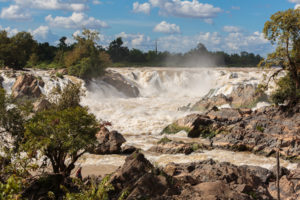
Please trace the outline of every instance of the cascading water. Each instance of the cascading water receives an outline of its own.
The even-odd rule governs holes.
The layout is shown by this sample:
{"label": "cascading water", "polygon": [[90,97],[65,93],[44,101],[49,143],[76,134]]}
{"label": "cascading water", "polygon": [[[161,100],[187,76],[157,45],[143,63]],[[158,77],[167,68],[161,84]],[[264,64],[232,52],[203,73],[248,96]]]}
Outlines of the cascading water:
{"label": "cascading water", "polygon": [[[179,118],[191,113],[191,111],[184,111],[177,108],[194,103],[201,99],[206,93],[210,97],[219,94],[229,95],[239,84],[250,84],[257,85],[267,76],[271,74],[273,70],[266,70],[242,68],[236,68],[232,69],[228,68],[169,68],[114,68],[110,71],[121,74],[127,82],[138,88],[140,92],[139,96],[135,98],[129,98],[112,85],[108,84],[102,80],[93,80],[86,90],[86,95],[82,99],[82,105],[88,106],[91,112],[101,119],[112,123],[111,129],[117,130],[125,136],[128,145],[132,145],[144,150],[147,158],[153,162],[163,165],[169,162],[188,162],[212,158],[223,161],[228,161],[238,165],[245,164],[257,165],[265,167],[272,167],[275,163],[274,159],[256,156],[243,153],[235,153],[218,150],[208,151],[201,153],[195,153],[188,156],[180,154],[172,155],[162,155],[152,154],[146,151],[162,137],[160,133],[164,127]],[[79,162],[84,166],[89,167],[98,165],[102,166],[100,170],[106,166],[108,172],[123,163],[125,157],[116,155],[113,156],[109,155],[102,156],[86,154]],[[68,81],[77,82],[81,82],[81,80],[76,78],[67,76],[63,79],[51,76],[47,71],[32,71],[33,74],[42,78],[45,83],[44,88],[41,88],[43,93],[47,96],[56,85],[63,87]],[[3,87],[10,93],[15,78],[9,78],[3,73],[1,73],[4,78]],[[186,138],[185,132],[182,132],[171,137]],[[282,165],[290,168],[295,166],[283,160]],[[97,174],[97,170],[93,167],[92,171]],[[268,105],[261,102],[258,106],[263,105]]]}

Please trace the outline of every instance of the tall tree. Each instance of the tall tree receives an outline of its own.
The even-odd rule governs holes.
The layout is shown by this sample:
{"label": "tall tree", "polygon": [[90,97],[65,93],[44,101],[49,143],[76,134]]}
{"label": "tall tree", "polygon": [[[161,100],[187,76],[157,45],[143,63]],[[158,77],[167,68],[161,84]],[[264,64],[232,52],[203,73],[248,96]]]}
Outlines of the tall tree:
{"label": "tall tree", "polygon": [[269,67],[272,66],[279,66],[282,68],[276,72],[272,77],[274,77],[279,74],[279,72],[283,70],[287,70],[289,78],[291,79],[290,84],[290,94],[287,100],[292,101],[297,101],[299,93],[300,87],[300,61],[299,57],[300,53],[300,9],[290,9],[285,11],[280,11],[272,15],[269,21],[266,22],[264,26],[263,32],[266,38],[271,41],[272,44],[277,44],[277,47],[274,53],[269,54],[267,58],[263,63],[265,65]]}

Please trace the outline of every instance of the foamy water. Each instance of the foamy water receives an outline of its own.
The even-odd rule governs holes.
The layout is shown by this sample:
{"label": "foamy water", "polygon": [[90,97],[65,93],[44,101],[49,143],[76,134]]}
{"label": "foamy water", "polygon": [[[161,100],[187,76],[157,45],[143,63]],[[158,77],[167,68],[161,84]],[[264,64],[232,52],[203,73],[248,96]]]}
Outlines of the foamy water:
{"label": "foamy water", "polygon": [[[193,104],[198,101],[205,95],[213,96],[220,94],[228,95],[240,84],[251,84],[256,85],[263,81],[265,76],[269,76],[272,72],[272,70],[265,71],[257,69],[239,68],[215,68],[211,69],[207,68],[114,68],[109,70],[111,70],[121,74],[127,81],[138,87],[140,92],[140,96],[136,98],[128,98],[114,87],[99,80],[93,80],[86,93],[81,102],[83,106],[88,106],[91,112],[96,115],[98,119],[109,121],[112,123],[111,129],[117,130],[124,135],[127,141],[126,144],[135,146],[144,150],[147,158],[158,165],[163,166],[170,162],[184,163],[197,161],[212,158],[216,160],[230,162],[237,165],[256,165],[269,168],[275,165],[275,160],[272,158],[267,158],[250,154],[225,151],[219,150],[205,151],[202,153],[187,155],[180,154],[172,155],[159,155],[146,152],[150,147],[156,144],[161,137],[160,133],[163,128],[177,119],[190,114],[190,111],[184,111],[177,109],[188,104]],[[40,89],[48,97],[52,89],[56,86],[64,87],[68,81],[82,82],[76,78],[67,76],[63,79],[51,76],[49,72],[41,71],[32,71],[31,73],[41,77],[45,83],[45,87]],[[79,162],[82,166],[86,165],[112,165],[119,166],[123,164],[125,156],[111,155],[102,156],[86,154]],[[15,78],[9,78],[1,72],[0,73],[4,78],[3,86],[10,94]],[[181,132],[171,137],[186,138],[186,132]],[[283,166],[290,168],[295,168],[294,164],[283,161]],[[269,104],[260,102],[253,110]],[[228,104],[221,107],[230,107]]]}

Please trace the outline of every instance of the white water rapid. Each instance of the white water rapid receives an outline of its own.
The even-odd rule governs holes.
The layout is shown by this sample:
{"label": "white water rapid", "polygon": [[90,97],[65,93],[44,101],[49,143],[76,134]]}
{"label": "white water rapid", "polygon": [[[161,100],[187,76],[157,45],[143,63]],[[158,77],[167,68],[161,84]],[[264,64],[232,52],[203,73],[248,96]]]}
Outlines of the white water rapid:
{"label": "white water rapid", "polygon": [[[110,129],[116,130],[124,135],[127,141],[126,144],[135,146],[144,150],[147,158],[154,163],[158,165],[164,165],[170,162],[176,162],[180,163],[193,162],[210,158],[222,161],[227,161],[237,165],[247,164],[260,166],[270,168],[276,164],[274,158],[266,158],[247,153],[239,153],[220,150],[206,151],[189,155],[178,154],[174,155],[157,155],[146,151],[157,142],[163,136],[159,134],[163,128],[177,119],[191,113],[190,111],[182,111],[177,108],[191,104],[193,104],[198,101],[212,89],[216,89],[209,95],[211,96],[223,93],[225,95],[230,94],[232,90],[240,84],[258,84],[271,74],[273,70],[266,70],[243,68],[114,68],[109,70],[111,70],[120,74],[129,82],[138,88],[140,92],[139,97],[133,98],[129,98],[112,86],[101,81],[97,80],[93,80],[86,92],[86,96],[82,98],[82,105],[89,107],[90,111],[100,119],[112,122]],[[97,166],[107,167],[108,172],[119,166],[124,162],[125,156],[113,155],[100,156],[86,154],[80,161],[81,165],[86,167]],[[51,77],[48,72],[42,71],[33,71],[34,74],[41,77],[45,81],[45,86],[42,90],[45,95],[48,95],[52,88],[58,84],[63,87],[68,80],[77,81],[81,80],[73,78],[67,76],[63,79]],[[14,79],[1,74],[4,78],[3,86],[10,93]],[[185,132],[181,132],[171,137],[184,139],[187,138]],[[286,161],[282,161],[282,165],[289,168],[293,168],[297,166]],[[256,107],[269,105],[264,102],[259,102]],[[90,170],[97,174],[97,170],[94,167]],[[221,107],[226,107],[230,105],[224,105]]]}

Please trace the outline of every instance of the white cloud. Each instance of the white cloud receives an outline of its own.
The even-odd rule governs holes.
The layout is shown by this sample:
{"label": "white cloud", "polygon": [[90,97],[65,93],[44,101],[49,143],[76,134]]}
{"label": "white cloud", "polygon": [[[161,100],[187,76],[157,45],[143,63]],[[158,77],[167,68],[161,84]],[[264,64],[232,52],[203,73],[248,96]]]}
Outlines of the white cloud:
{"label": "white cloud", "polygon": [[239,32],[242,30],[238,27],[234,26],[224,26],[223,29],[225,32],[230,32],[228,33],[233,32]]}
{"label": "white cloud", "polygon": [[139,12],[147,14],[150,14],[151,7],[149,3],[145,3],[141,4],[138,2],[134,2],[133,5],[133,12],[137,13]]}
{"label": "white cloud", "polygon": [[155,32],[165,33],[169,34],[176,33],[180,33],[180,27],[175,24],[171,24],[166,22],[167,21],[162,21],[162,22],[156,25],[153,30]]}
{"label": "white cloud", "polygon": [[293,3],[297,3],[300,4],[300,0],[289,0],[289,2]]}
{"label": "white cloud", "polygon": [[2,9],[0,16],[0,18],[4,19],[19,20],[26,20],[31,18],[30,14],[24,10],[18,5],[10,5],[9,7],[5,8]]}
{"label": "white cloud", "polygon": [[30,31],[33,36],[36,37],[44,39],[46,39],[50,31],[49,27],[47,26],[41,26],[36,29],[32,31]]}
{"label": "white cloud", "polygon": [[102,3],[98,0],[93,0],[93,2],[91,2],[95,5],[98,5]]}
{"label": "white cloud", "polygon": [[52,15],[48,15],[45,19],[52,27],[57,27],[69,29],[82,29],[80,28],[95,29],[104,28],[108,27],[107,23],[98,19],[96,19],[93,17],[88,17],[85,13],[79,12],[75,12],[70,16],[68,17],[58,16],[54,18],[53,19]]}
{"label": "white cloud", "polygon": [[87,9],[87,6],[83,3],[76,3],[79,1],[69,1],[69,3],[64,3],[59,0],[14,0],[16,4],[22,6],[22,7],[39,9],[46,10],[63,10],[74,11],[78,12]]}
{"label": "white cloud", "polygon": [[143,34],[128,34],[124,32],[122,32],[118,34],[117,33],[116,37],[122,37],[124,44],[124,45],[129,47],[130,48],[136,48],[143,49],[148,45],[151,40],[150,37],[148,37]]}
{"label": "white cloud", "polygon": [[221,9],[210,4],[205,3],[201,3],[197,0],[188,1],[186,0],[149,0],[149,1],[153,7],[156,7],[160,8],[160,14],[168,16],[184,17],[189,18],[211,19],[217,16],[217,14],[221,12],[222,11]]}
{"label": "white cloud", "polygon": [[295,6],[295,10],[296,9],[300,8],[300,4],[296,4]]}

